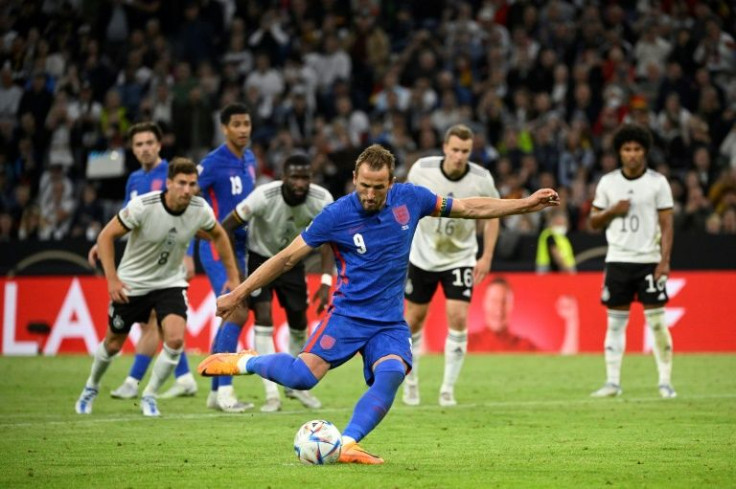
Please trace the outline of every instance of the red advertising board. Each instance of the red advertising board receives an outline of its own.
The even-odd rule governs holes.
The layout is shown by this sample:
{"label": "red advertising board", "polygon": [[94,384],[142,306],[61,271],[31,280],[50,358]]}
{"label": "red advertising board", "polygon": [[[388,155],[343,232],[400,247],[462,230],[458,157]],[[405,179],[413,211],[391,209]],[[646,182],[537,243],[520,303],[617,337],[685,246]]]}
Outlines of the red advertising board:
{"label": "red advertising board", "polygon": [[[501,291],[497,284],[489,285],[501,276],[493,274],[475,289],[469,313],[469,348],[470,352],[517,351],[557,352],[565,354],[602,351],[606,319],[605,310],[599,301],[602,273],[593,272],[574,275],[538,275],[531,273],[509,273],[502,276],[509,288]],[[74,353],[91,353],[104,335],[107,324],[108,295],[105,280],[99,277],[66,277],[0,278],[0,301],[3,313],[1,354],[18,355]],[[736,317],[729,307],[732,296],[730,289],[736,281],[736,271],[721,272],[691,272],[673,273],[668,282],[669,303],[666,308],[666,322],[671,329],[676,352],[736,352]],[[190,307],[186,343],[189,351],[207,351],[219,323],[215,315],[215,301],[205,277],[198,276],[192,281],[189,291]],[[446,331],[444,303],[439,292],[431,306],[426,326],[424,346],[427,352],[443,351]],[[647,352],[651,344],[644,323],[641,306],[633,306],[627,333],[627,351]],[[274,310],[276,348],[282,352],[288,343],[288,330],[283,312],[275,305]],[[249,322],[240,341],[243,347],[252,347],[252,329]],[[135,326],[123,351],[132,352],[139,334]],[[310,329],[320,321],[313,308],[309,309]],[[319,285],[319,276],[309,276],[310,291]],[[48,325],[47,335],[40,326]]]}

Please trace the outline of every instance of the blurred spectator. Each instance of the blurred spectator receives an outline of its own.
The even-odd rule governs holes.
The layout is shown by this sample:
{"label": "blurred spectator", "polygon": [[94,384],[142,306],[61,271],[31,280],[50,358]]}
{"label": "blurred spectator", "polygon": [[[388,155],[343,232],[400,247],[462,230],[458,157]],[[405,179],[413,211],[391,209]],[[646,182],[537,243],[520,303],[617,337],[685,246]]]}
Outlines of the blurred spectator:
{"label": "blurred spectator", "polygon": [[244,83],[244,91],[256,90],[258,94],[258,106],[254,107],[261,119],[268,119],[272,117],[274,110],[274,105],[279,99],[284,90],[284,82],[282,74],[277,70],[271,67],[271,62],[267,53],[259,53],[256,57],[255,67],[256,69],[249,74]]}
{"label": "blurred spectator", "polygon": [[178,151],[197,161],[204,157],[211,149],[215,128],[212,115],[213,108],[208,98],[204,96],[202,88],[198,85],[191,88],[185,101],[175,101],[172,109],[173,129],[176,136],[176,145]]}
{"label": "blurred spectator", "polygon": [[178,31],[177,43],[179,59],[187,61],[192,66],[196,66],[202,61],[212,61],[214,58],[214,51],[216,40],[221,36],[221,32],[217,32],[211,23],[207,22],[200,14],[200,7],[197,1],[189,1],[185,3],[183,11],[184,17],[182,24],[179,26]]}
{"label": "blurred spectator", "polygon": [[724,234],[736,235],[736,206],[729,206],[723,213],[721,217],[721,232]]}
{"label": "blurred spectator", "polygon": [[713,209],[710,202],[704,195],[702,190],[699,186],[695,186],[688,189],[686,203],[681,214],[676,216],[675,221],[679,231],[692,232],[701,232],[706,229],[706,222]]}
{"label": "blurred spectator", "polygon": [[0,242],[7,242],[14,241],[17,236],[14,227],[14,223],[12,215],[6,211],[0,211]]}
{"label": "blurred spectator", "polygon": [[29,87],[25,91],[22,95],[18,109],[18,114],[24,114],[29,113],[32,115],[36,125],[40,127],[44,123],[53,102],[53,96],[47,87],[46,80],[46,75],[39,71],[34,74]]}
{"label": "blurred spectator", "polygon": [[263,52],[269,57],[269,61],[278,67],[282,64],[286,46],[289,41],[288,37],[282,27],[278,12],[274,9],[268,9],[263,14],[260,19],[259,27],[250,36],[248,43],[252,51]]}
{"label": "blurred spectator", "polygon": [[22,96],[23,96],[23,91],[19,86],[14,83],[12,70],[9,63],[5,62],[0,70],[0,134],[9,140],[16,123],[16,119]]}
{"label": "blurred spectator", "polygon": [[95,241],[105,221],[104,210],[101,203],[98,199],[96,187],[90,183],[86,183],[83,188],[80,203],[77,207],[73,216],[70,237],[75,238],[83,238],[89,241]]}
{"label": "blurred spectator", "polygon": [[574,252],[569,239],[566,235],[569,229],[568,217],[564,210],[556,209],[545,214],[547,224],[540,234],[538,240],[536,258],[536,273],[541,274],[555,272],[575,273],[576,267]]}
{"label": "blurred spectator", "polygon": [[38,240],[40,235],[39,235],[41,223],[41,213],[39,207],[34,204],[25,208],[22,215],[19,226],[18,235],[19,240]]}
{"label": "blurred spectator", "polygon": [[66,196],[66,188],[63,181],[55,180],[50,183],[48,195],[40,200],[41,212],[41,220],[38,235],[40,240],[61,240],[68,236],[71,225],[75,204],[71,195]]}

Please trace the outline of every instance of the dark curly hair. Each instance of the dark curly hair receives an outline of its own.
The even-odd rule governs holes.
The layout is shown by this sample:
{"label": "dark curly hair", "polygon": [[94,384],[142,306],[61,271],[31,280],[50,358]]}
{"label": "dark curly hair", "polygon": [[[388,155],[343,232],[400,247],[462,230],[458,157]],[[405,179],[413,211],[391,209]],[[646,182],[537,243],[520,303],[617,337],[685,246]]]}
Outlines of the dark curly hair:
{"label": "dark curly hair", "polygon": [[649,130],[642,126],[634,124],[625,124],[616,131],[613,141],[613,145],[617,155],[618,155],[622,146],[627,143],[632,142],[639,143],[644,149],[647,155],[652,145],[652,136]]}

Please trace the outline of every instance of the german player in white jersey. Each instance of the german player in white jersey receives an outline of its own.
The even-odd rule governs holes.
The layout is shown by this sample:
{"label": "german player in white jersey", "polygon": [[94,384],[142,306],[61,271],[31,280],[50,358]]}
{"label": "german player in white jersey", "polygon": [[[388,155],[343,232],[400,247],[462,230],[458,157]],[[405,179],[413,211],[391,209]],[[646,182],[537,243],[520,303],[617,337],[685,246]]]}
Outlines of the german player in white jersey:
{"label": "german player in white jersey", "polygon": [[668,300],[665,284],[670,270],[670,259],[673,240],[673,197],[668,181],[663,175],[647,167],[647,155],[652,143],[651,135],[647,129],[634,124],[622,126],[614,135],[614,147],[621,162],[621,168],[603,176],[597,186],[590,221],[594,229],[605,229],[608,248],[601,301],[607,308],[607,331],[604,344],[607,379],[604,386],[592,393],[592,397],[610,397],[621,395],[620,373],[626,340],[625,334],[631,304],[635,299],[643,304],[646,323],[654,338],[653,349],[659,375],[658,390],[662,398],[675,398],[676,393],[671,384],[672,354],[672,339],[666,324],[664,306]]}
{"label": "german player in white jersey", "polygon": [[[93,402],[99,391],[99,383],[114,355],[120,351],[134,323],[147,321],[153,310],[156,315],[163,340],[163,349],[155,361],[150,380],[142,395],[141,406],[144,416],[160,416],[156,400],[157,391],[174,369],[184,348],[187,311],[187,281],[183,259],[190,240],[196,235],[213,241],[226,267],[228,278],[226,286],[230,291],[239,283],[239,276],[227,235],[216,219],[211,208],[202,198],[197,196],[197,167],[190,159],[175,158],[169,163],[165,192],[155,191],[134,198],[101,231],[97,240],[98,254],[104,270],[111,301],[106,336],[95,352],[90,375],[75,406],[77,414],[91,414]],[[116,269],[114,240],[131,233],[120,263]]]}
{"label": "german player in white jersey", "polygon": [[[446,217],[426,217],[420,221],[411,247],[405,293],[406,302],[405,317],[412,334],[413,370],[405,377],[403,403],[417,406],[420,402],[418,383],[418,365],[422,342],[422,331],[431,299],[441,282],[445,296],[448,330],[445,345],[445,369],[439,397],[439,405],[455,406],[454,388],[460,373],[467,349],[467,315],[474,284],[480,283],[489,271],[499,231],[499,219],[483,220],[483,253],[477,261],[476,221]],[[408,175],[408,182],[426,187],[439,195],[463,198],[480,196],[498,198],[499,194],[489,170],[469,161],[473,140],[473,131],[465,125],[456,125],[449,128],[445,134],[443,148],[444,156],[424,157],[415,162]]]}
{"label": "german player in white jersey", "polygon": [[[283,166],[283,180],[269,183],[258,187],[231,212],[221,224],[229,234],[243,225],[248,224],[248,253],[247,266],[249,275],[267,260],[277,254],[290,244],[333,199],[329,191],[311,182],[312,174],[310,160],[304,154],[293,154],[286,159]],[[248,298],[249,307],[254,311],[255,321],[254,329],[255,349],[262,354],[275,353],[273,333],[274,328],[271,304],[274,291],[285,311],[289,328],[289,353],[295,357],[300,353],[306,339],[308,298],[304,265],[301,262],[268,285],[253,291]],[[322,283],[312,299],[318,301],[318,313],[323,311],[328,302],[334,262],[330,248],[322,245],[321,253]],[[275,412],[281,410],[281,402],[277,384],[264,378],[265,402],[261,408],[262,412]],[[321,402],[309,392],[285,388],[285,397],[297,399],[305,406],[311,408],[321,408]]]}

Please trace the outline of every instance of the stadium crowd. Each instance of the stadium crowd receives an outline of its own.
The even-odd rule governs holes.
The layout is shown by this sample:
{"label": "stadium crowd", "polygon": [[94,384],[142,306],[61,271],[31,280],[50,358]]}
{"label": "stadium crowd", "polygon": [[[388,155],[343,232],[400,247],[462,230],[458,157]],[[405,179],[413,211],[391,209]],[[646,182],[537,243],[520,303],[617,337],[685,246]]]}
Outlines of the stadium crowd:
{"label": "stadium crowd", "polygon": [[[419,157],[441,153],[442,136],[448,127],[462,121],[474,129],[473,160],[491,170],[502,197],[521,198],[540,186],[558,188],[572,230],[591,232],[587,223],[596,181],[617,166],[611,135],[622,122],[634,121],[650,128],[655,140],[649,164],[668,177],[674,194],[676,232],[736,233],[736,10],[731,2],[680,0],[607,2],[479,0],[459,2],[436,0],[323,0],[319,1],[159,0],[7,0],[0,3],[0,229],[0,241],[77,237],[92,240],[123,199],[124,180],[96,178],[87,165],[97,156],[126,148],[125,132],[132,123],[153,120],[164,128],[162,157],[185,156],[198,160],[222,141],[217,117],[220,106],[242,100],[253,109],[252,149],[257,157],[260,183],[280,176],[279,164],[296,149],[309,153],[316,180],[337,198],[352,190],[351,173],[357,156],[368,144],[381,143],[396,155],[400,180]],[[543,227],[538,214],[504,219],[503,228],[536,235]],[[136,169],[130,154],[124,172]]]}

